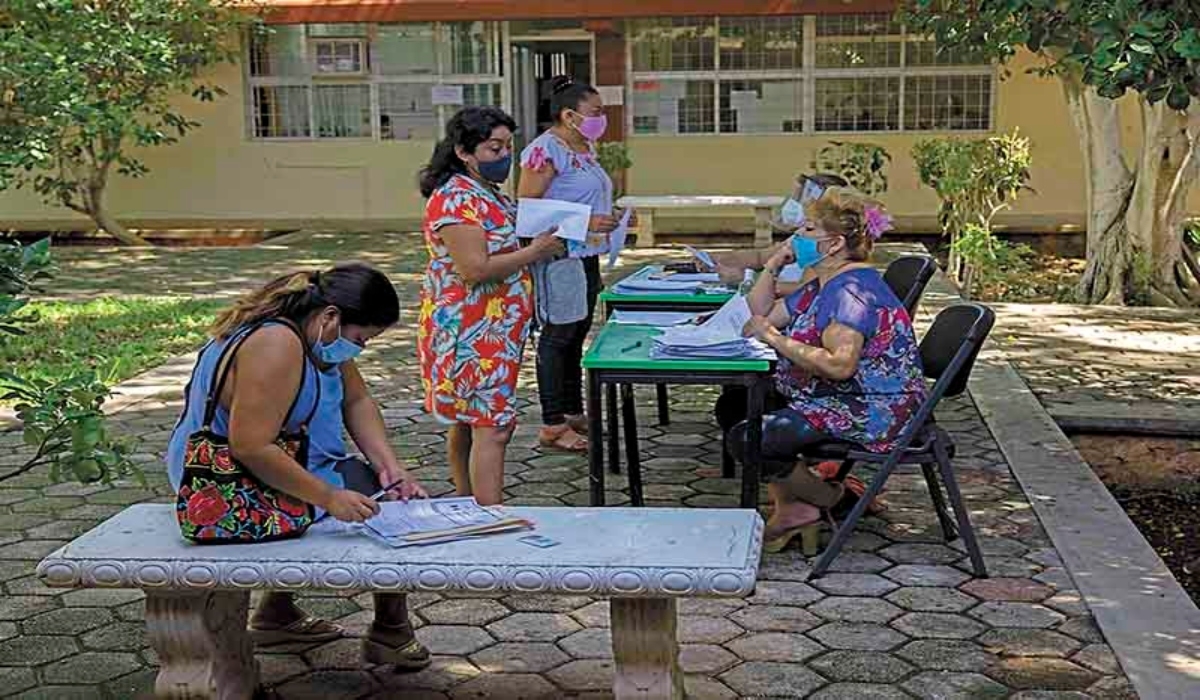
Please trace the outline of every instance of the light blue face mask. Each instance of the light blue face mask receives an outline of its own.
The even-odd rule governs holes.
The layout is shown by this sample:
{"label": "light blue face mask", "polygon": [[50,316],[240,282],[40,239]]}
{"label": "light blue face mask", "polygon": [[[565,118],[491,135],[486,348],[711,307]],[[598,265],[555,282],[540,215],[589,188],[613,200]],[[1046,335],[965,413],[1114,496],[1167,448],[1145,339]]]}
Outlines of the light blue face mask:
{"label": "light blue face mask", "polygon": [[818,263],[833,253],[832,252],[823,254],[819,251],[818,244],[820,240],[828,240],[828,238],[817,239],[805,237],[795,233],[790,239],[790,243],[795,259],[795,264],[802,270]]}
{"label": "light blue face mask", "polygon": [[339,323],[338,338],[330,343],[326,343],[319,339],[313,346],[313,354],[321,363],[335,366],[354,359],[362,352],[362,347],[344,338],[341,334],[341,329]]}

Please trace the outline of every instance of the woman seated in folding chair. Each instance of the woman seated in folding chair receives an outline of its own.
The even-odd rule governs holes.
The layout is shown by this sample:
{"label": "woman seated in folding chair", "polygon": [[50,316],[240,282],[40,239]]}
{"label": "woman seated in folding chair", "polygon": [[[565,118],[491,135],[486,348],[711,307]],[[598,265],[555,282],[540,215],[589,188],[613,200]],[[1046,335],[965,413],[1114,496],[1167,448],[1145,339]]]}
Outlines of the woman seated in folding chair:
{"label": "woman seated in folding chair", "polygon": [[[775,378],[775,392],[769,397],[763,425],[763,472],[774,507],[764,537],[764,549],[775,553],[800,534],[806,555],[816,554],[821,508],[831,508],[842,497],[842,486],[825,482],[797,458],[807,445],[833,440],[853,442],[871,451],[886,451],[896,441],[927,394],[917,344],[908,312],[877,271],[867,262],[876,239],[892,225],[880,204],[845,188],[832,188],[808,206],[806,222],[786,246],[772,256],[747,299],[753,316],[744,331],[774,348],[779,356]],[[718,421],[729,434],[728,444],[735,459],[744,455],[747,432],[745,392],[727,392],[716,405]],[[774,275],[791,262],[811,269],[816,275],[788,297],[776,300]]]}

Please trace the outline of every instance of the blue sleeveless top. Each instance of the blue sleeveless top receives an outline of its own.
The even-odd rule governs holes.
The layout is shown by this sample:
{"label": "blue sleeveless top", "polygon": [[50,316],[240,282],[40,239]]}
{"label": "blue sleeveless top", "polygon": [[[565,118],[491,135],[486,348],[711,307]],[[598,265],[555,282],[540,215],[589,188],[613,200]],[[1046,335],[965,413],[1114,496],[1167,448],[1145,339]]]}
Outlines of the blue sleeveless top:
{"label": "blue sleeveless top", "polygon": [[[344,391],[341,369],[337,366],[321,373],[306,356],[303,381],[298,400],[286,420],[285,431],[297,431],[317,400],[317,381],[321,381],[320,398],[309,427],[309,447],[307,468],[323,478],[333,464],[347,458],[344,436],[344,420],[342,410]],[[172,432],[165,459],[170,483],[177,491],[182,478],[184,454],[188,437],[202,427],[205,404],[221,353],[229,344],[244,336],[249,329],[241,328],[225,339],[212,339],[202,349],[185,390],[185,407]],[[228,436],[228,410],[218,404],[211,428],[217,435]]]}

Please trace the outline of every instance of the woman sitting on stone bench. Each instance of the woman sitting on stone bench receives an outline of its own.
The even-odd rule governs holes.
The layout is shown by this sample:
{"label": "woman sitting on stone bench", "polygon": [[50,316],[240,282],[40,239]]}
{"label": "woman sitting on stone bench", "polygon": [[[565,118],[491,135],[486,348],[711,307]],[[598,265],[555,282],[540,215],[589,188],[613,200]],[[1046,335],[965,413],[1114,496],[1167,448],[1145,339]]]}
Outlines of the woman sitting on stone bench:
{"label": "woman sitting on stone bench", "polygon": [[[206,400],[223,348],[246,336],[233,355],[211,429],[227,439],[235,458],[268,485],[319,508],[338,520],[357,523],[374,515],[380,506],[368,496],[387,484],[401,483],[389,497],[426,497],[423,488],[407,474],[389,444],[382,416],[353,360],[367,343],[399,320],[399,303],[394,287],[384,274],[364,264],[347,264],[324,271],[286,275],[247,295],[221,314],[212,330],[213,338],[202,350],[186,390],[186,406],[172,434],[166,460],[172,486],[179,489],[188,437],[202,426]],[[402,669],[418,669],[430,664],[429,652],[415,639],[404,594],[376,593],[375,620],[363,645],[364,658],[371,663],[391,663]],[[341,627],[309,615],[296,606],[293,593],[271,592],[262,596],[249,624],[257,644],[328,641],[342,636]],[[283,426],[293,433],[311,413],[307,464],[299,464],[275,443]],[[367,461],[349,455],[343,436],[347,430]]]}

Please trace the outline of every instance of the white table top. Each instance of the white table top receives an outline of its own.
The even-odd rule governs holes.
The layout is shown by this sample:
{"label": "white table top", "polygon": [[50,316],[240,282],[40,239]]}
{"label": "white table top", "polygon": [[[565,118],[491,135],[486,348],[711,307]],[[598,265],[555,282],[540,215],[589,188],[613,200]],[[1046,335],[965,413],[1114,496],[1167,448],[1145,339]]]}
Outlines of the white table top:
{"label": "white table top", "polygon": [[511,513],[535,521],[537,533],[561,542],[558,546],[542,549],[518,541],[530,532],[511,533],[424,547],[391,548],[357,532],[310,532],[301,538],[265,544],[193,545],[180,538],[172,504],[138,504],[127,509],[48,556],[37,568],[46,585],[67,587],[305,589],[580,593],[598,596],[747,596],[753,591],[759,561],[763,523],[753,510],[669,508],[508,508]]}

